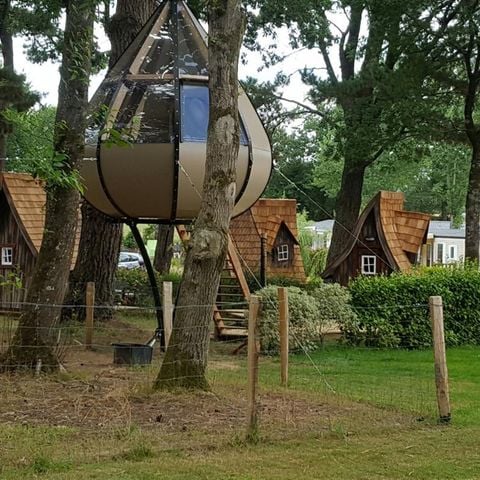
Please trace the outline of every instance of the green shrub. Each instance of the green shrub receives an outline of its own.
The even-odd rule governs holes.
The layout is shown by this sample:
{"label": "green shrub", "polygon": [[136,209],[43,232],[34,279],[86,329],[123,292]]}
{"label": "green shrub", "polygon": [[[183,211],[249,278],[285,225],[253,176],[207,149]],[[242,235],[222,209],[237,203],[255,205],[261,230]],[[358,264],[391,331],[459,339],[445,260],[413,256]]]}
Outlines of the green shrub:
{"label": "green shrub", "polygon": [[358,278],[350,284],[349,289],[352,296],[352,305],[357,315],[356,319],[344,321],[341,325],[347,343],[379,347],[423,348],[431,345],[431,332],[428,303],[430,296],[439,295],[443,297],[446,341],[448,345],[480,344],[480,273],[477,268],[471,267],[444,268],[439,267],[417,269],[410,274],[394,274],[388,277],[366,277]]}
{"label": "green shrub", "polygon": [[317,321],[320,325],[322,330],[322,336],[326,329],[338,327],[339,324],[344,324],[352,323],[357,321],[356,315],[353,310],[350,304],[351,296],[347,289],[337,284],[317,284],[314,288],[310,290],[310,295],[315,299],[317,306]]}
{"label": "green shrub", "polygon": [[[153,305],[153,300],[152,293],[147,271],[141,268],[133,269],[118,269],[115,276],[115,282],[116,302],[133,306],[144,306],[148,307]],[[156,276],[160,289],[162,281],[170,281],[173,285],[173,296],[175,299],[181,279],[181,275],[177,273],[172,273],[162,276],[157,273]]]}
{"label": "green shrub", "polygon": [[[321,335],[317,317],[318,309],[315,299],[297,287],[288,287],[289,313],[290,323],[290,327],[289,331],[290,335],[289,341],[291,350],[303,348],[310,350],[314,349],[321,341]],[[278,353],[279,347],[279,333],[278,286],[269,286],[257,292],[261,298],[262,306],[259,329],[260,333],[262,351],[273,354]]]}
{"label": "green shrub", "polygon": [[[349,304],[350,296],[347,290],[338,285],[321,284],[309,292],[295,287],[288,287],[289,312],[290,324],[290,336],[289,341],[292,350],[311,350],[317,348],[322,342],[325,331],[341,322],[353,321],[355,315]],[[269,353],[278,353],[279,347],[278,286],[269,286],[259,292],[262,303],[262,311],[260,321],[260,331],[262,350]]]}

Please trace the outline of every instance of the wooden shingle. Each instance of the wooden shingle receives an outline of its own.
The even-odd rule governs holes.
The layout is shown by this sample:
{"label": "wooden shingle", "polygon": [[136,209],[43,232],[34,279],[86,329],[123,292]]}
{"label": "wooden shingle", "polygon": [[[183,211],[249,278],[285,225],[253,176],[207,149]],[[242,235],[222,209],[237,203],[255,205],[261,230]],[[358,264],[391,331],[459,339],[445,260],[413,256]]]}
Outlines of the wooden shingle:
{"label": "wooden shingle", "polygon": [[[246,212],[231,221],[230,230],[231,236],[241,258],[256,275],[260,271],[261,239],[265,235],[267,252],[272,250],[280,228],[284,223],[298,244],[298,233],[296,215],[296,199],[260,199]],[[294,248],[294,260],[287,270],[275,268],[271,263],[267,261],[267,275],[275,276],[279,275],[297,279],[301,282],[305,282],[305,273],[299,248],[297,244]]]}
{"label": "wooden shingle", "polygon": [[[27,243],[35,256],[38,255],[42,242],[45,222],[46,193],[40,181],[34,179],[31,175],[20,173],[3,173],[1,176],[1,183],[10,207],[16,218],[20,228]],[[72,269],[75,264],[80,238],[80,231],[81,221],[79,212],[78,228],[75,241],[74,254],[72,260]]]}

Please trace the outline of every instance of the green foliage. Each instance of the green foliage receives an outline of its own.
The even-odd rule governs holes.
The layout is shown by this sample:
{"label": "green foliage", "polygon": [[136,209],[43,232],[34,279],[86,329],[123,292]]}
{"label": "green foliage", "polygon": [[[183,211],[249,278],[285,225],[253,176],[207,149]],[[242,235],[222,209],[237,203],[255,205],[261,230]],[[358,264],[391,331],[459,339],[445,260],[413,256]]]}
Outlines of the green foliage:
{"label": "green foliage", "polygon": [[[149,278],[146,270],[141,268],[129,269],[117,269],[115,276],[115,290],[117,294],[117,303],[125,303],[131,306],[153,306],[153,300]],[[163,281],[168,281],[173,283],[173,297],[175,298],[177,294],[181,279],[181,275],[177,273],[172,273],[162,276],[157,273],[156,277],[159,287]]]}
{"label": "green foliage", "polygon": [[142,235],[144,242],[147,242],[151,240],[155,240],[157,237],[158,226],[154,224],[148,224],[144,229],[142,233]]}
{"label": "green foliage", "polygon": [[123,236],[122,241],[122,248],[129,250],[132,250],[138,247],[137,246],[135,239],[131,230],[129,230],[126,235]]}
{"label": "green foliage", "polygon": [[[315,287],[308,292],[297,287],[287,287],[288,295],[290,327],[290,344],[292,350],[310,351],[315,349],[322,343],[325,330],[338,323],[354,322],[355,316],[349,304],[350,296],[347,290],[338,285],[326,285],[322,284]],[[262,350],[268,353],[278,353],[279,346],[278,307],[278,286],[268,286],[257,293],[261,297],[262,309],[260,323],[260,331]]]}
{"label": "green foliage", "polygon": [[8,136],[7,154],[9,161],[7,167],[9,171],[31,172],[33,168],[33,163],[42,161],[42,159],[51,159],[53,155],[53,134],[56,110],[52,107],[43,107],[39,109],[32,109],[21,113],[10,109],[6,114],[13,128],[13,132]]}
{"label": "green foliage", "polygon": [[428,303],[430,296],[439,295],[443,297],[446,341],[448,345],[480,344],[480,271],[474,266],[451,268],[436,267],[420,269],[410,274],[394,274],[388,277],[361,277],[352,282],[349,288],[352,296],[352,305],[358,316],[340,324],[346,341],[350,344],[383,347],[421,348],[431,346],[431,330]]}

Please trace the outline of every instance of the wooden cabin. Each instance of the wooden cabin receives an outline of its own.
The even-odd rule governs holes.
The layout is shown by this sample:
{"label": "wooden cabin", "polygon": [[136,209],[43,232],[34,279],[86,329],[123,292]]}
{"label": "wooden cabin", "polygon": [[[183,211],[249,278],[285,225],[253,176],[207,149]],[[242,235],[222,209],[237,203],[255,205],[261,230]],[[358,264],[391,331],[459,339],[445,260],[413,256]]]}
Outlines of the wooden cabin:
{"label": "wooden cabin", "polygon": [[[2,173],[0,177],[0,310],[5,311],[18,310],[23,302],[30,283],[32,274],[41,244],[44,230],[45,216],[46,193],[41,183],[28,174],[12,173]],[[76,258],[76,253],[78,248],[79,234],[77,234],[77,238],[72,267]]]}
{"label": "wooden cabin", "polygon": [[[263,264],[266,278],[282,277],[292,279],[302,283],[306,281],[305,273],[299,245],[296,215],[297,214],[296,199],[260,199],[248,210],[231,221],[230,230],[231,237],[243,264],[243,269],[246,275],[250,272],[260,278]],[[262,263],[262,254],[264,259]]]}
{"label": "wooden cabin", "polygon": [[324,272],[322,276],[325,280],[337,282],[343,285],[347,285],[350,279],[362,275],[372,275],[389,274],[394,271],[408,272],[416,262],[422,246],[426,244],[430,218],[428,214],[404,211],[404,193],[380,191],[369,203],[360,216],[352,233],[351,238],[342,253]]}

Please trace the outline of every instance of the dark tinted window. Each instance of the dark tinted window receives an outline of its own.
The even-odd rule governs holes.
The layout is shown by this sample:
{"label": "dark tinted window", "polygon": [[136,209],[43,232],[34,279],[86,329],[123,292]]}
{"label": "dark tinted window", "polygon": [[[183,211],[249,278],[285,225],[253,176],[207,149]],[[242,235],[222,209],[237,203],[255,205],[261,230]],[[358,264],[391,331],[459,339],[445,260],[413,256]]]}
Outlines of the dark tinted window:
{"label": "dark tinted window", "polygon": [[156,84],[149,84],[145,82],[127,82],[128,91],[117,113],[117,117],[113,126],[129,141],[137,143],[172,143],[174,138],[173,124],[174,108],[174,88],[172,83]]}
{"label": "dark tinted window", "polygon": [[[207,138],[209,115],[209,91],[207,86],[193,85],[183,85],[181,91],[181,109],[182,141],[187,142],[206,142]],[[248,145],[247,137],[242,125],[241,130],[240,143],[243,145]]]}

